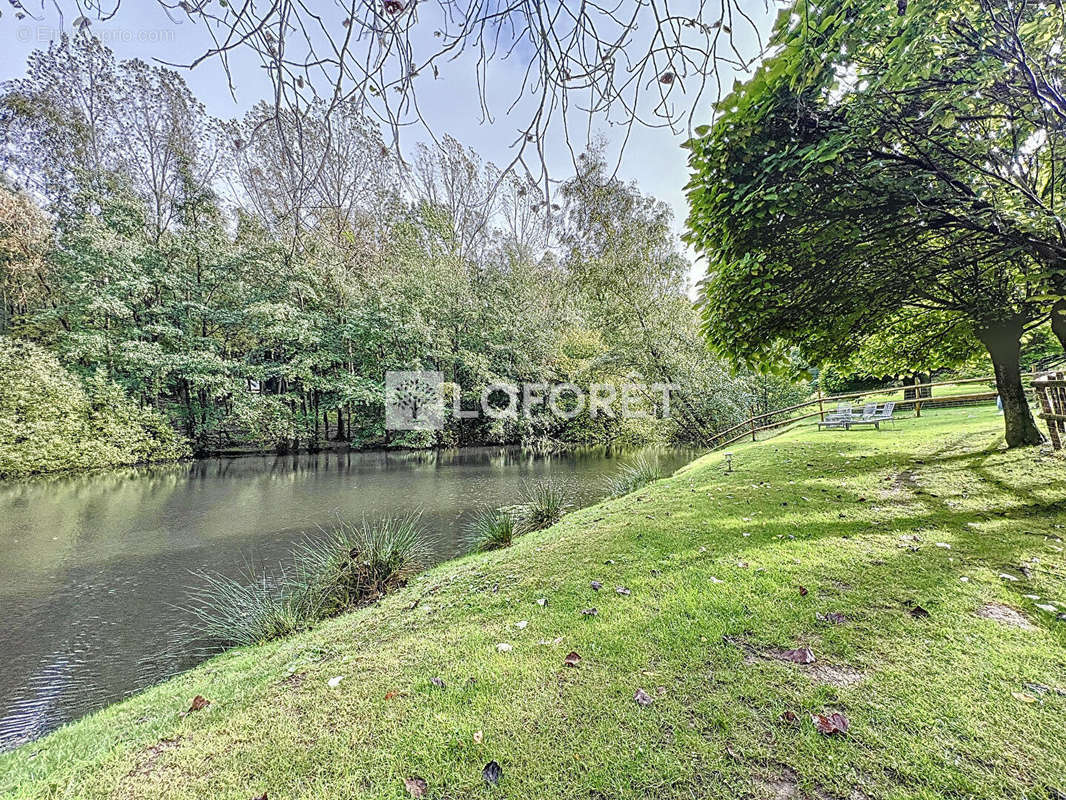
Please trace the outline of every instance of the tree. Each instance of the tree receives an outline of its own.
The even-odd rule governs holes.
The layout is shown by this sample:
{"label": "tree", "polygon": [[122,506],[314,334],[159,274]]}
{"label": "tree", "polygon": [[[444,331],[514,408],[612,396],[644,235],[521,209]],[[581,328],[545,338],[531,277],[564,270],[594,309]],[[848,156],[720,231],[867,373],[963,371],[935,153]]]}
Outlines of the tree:
{"label": "tree", "polygon": [[[813,8],[800,4],[780,17],[774,39],[779,52],[722,104],[719,118],[691,146],[689,241],[712,262],[702,293],[705,330],[714,345],[739,360],[766,363],[781,358],[786,341],[800,345],[807,360],[845,360],[902,312],[929,311],[966,321],[991,356],[1005,410],[1007,444],[1014,446],[1040,442],[1021,381],[1019,354],[1022,335],[1047,319],[1058,276],[1048,253],[1057,248],[1053,223],[1038,241],[1041,226],[1019,222],[1030,213],[1018,199],[1031,191],[1022,180],[1004,177],[1021,171],[1055,202],[1061,191],[1061,150],[1043,148],[1026,134],[1026,120],[1004,112],[1004,102],[982,99],[984,83],[1017,78],[994,57],[975,57],[953,25],[959,6],[935,2],[890,13],[885,4],[841,1]],[[1035,48],[1050,46],[1041,28],[1020,24],[1013,29]],[[988,9],[974,1],[968,18],[985,30],[991,27]]]}
{"label": "tree", "polygon": [[[933,310],[909,308],[886,320],[884,328],[866,339],[846,364],[837,365],[838,369],[863,376],[882,378],[886,376],[907,377],[921,383],[927,382],[934,371],[959,367],[981,353],[981,344],[965,318],[957,314]],[[931,391],[923,391],[922,396],[931,396]]]}
{"label": "tree", "polygon": [[599,358],[619,377],[634,372],[648,383],[668,383],[681,387],[671,403],[674,419],[686,440],[704,442],[731,420],[751,413],[742,383],[729,376],[720,360],[710,356],[696,334],[696,314],[686,294],[686,278],[689,267],[670,228],[671,215],[667,206],[614,177],[600,151],[592,150],[580,157],[578,174],[562,186],[563,212],[561,236],[571,286],[583,300],[589,328],[596,331],[607,349]]}
{"label": "tree", "polygon": [[[549,133],[591,130],[590,117],[629,132],[636,125],[677,130],[690,126],[704,96],[727,84],[734,72],[756,62],[761,51],[760,21],[765,12],[737,0],[697,0],[680,8],[664,0],[636,0],[609,5],[562,0],[546,5],[527,0],[426,4],[412,0],[251,3],[155,0],[172,20],[198,27],[212,43],[207,49],[172,60],[169,65],[192,69],[208,61],[223,71],[234,94],[238,91],[229,62],[244,54],[260,67],[272,83],[272,123],[276,124],[325,97],[327,115],[347,104],[390,129],[394,146],[403,127],[418,123],[433,133],[419,106],[420,91],[437,91],[437,81],[458,80],[476,88],[484,120],[491,120],[501,104],[511,118],[514,158],[504,170],[536,175],[544,192],[549,190],[546,162]],[[80,36],[90,35],[94,23],[123,19],[132,2],[80,3],[73,24]],[[18,3],[14,14],[20,19],[29,16],[64,29],[62,3]],[[512,68],[519,76],[501,99],[490,83],[495,68]],[[283,157],[298,163],[300,147],[282,152]]]}
{"label": "tree", "polygon": [[24,320],[30,310],[45,300],[50,290],[49,262],[47,257],[51,248],[53,233],[51,223],[26,193],[12,191],[0,186],[0,335],[6,334],[12,326]]}

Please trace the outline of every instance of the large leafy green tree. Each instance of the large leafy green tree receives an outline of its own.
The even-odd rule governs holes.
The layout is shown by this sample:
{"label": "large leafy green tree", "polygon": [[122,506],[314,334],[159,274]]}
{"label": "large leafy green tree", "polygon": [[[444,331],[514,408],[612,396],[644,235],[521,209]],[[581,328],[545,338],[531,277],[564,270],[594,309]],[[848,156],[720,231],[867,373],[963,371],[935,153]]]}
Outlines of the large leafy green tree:
{"label": "large leafy green tree", "polygon": [[[1064,188],[1063,141],[1036,99],[1059,84],[1061,57],[1047,32],[1063,29],[1056,9],[1021,2],[1013,15],[983,0],[892,5],[862,0],[836,0],[816,7],[801,3],[782,13],[775,30],[776,54],[719,106],[717,121],[692,142],[689,239],[712,263],[703,291],[705,329],[713,345],[738,360],[765,363],[780,359],[788,344],[798,344],[809,361],[845,360],[898,320],[901,313],[927,311],[944,320],[966,324],[991,355],[1005,409],[1007,442],[1013,447],[1041,440],[1026,401],[1018,362],[1021,336],[1047,319],[1056,298],[1062,298],[1063,235],[1057,215]],[[1005,48],[1043,75],[1033,79],[995,47]]]}

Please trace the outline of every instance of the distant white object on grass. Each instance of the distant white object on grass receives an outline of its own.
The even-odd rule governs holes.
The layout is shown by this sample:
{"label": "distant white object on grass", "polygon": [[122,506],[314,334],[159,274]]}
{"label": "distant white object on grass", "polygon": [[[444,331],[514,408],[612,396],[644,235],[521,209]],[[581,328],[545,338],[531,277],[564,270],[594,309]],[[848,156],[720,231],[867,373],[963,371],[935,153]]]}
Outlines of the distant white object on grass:
{"label": "distant white object on grass", "polygon": [[328,680],[328,685],[330,688],[334,688],[339,685],[339,683],[343,680],[343,676],[336,676]]}
{"label": "distant white object on grass", "polygon": [[497,646],[497,651],[502,653],[505,652],[510,652],[513,648],[511,644],[505,643],[498,643]]}

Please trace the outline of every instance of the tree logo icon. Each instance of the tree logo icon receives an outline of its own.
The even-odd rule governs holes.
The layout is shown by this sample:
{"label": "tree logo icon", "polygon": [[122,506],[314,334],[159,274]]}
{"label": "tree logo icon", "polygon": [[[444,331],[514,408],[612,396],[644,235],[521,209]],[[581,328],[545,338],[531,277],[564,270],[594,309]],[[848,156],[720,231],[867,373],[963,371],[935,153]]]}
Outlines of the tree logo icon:
{"label": "tree logo icon", "polygon": [[438,430],[443,428],[443,408],[444,402],[442,390],[443,374],[436,371],[385,371],[385,394],[386,428],[393,430]]}

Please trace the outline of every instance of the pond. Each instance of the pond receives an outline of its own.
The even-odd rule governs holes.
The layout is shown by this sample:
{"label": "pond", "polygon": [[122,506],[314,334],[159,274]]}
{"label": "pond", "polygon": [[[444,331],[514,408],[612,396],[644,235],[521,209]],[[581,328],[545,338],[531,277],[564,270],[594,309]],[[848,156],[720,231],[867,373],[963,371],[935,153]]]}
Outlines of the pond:
{"label": "pond", "polygon": [[[561,455],[535,456],[516,448],[466,448],[452,451],[335,453],[288,456],[246,456],[14,483],[0,483],[0,733],[0,749],[9,749],[194,665],[205,656],[189,640],[190,613],[181,607],[204,570],[237,576],[283,561],[296,541],[339,518],[356,522],[421,509],[436,562],[465,553],[464,526],[482,505],[514,504],[525,481],[547,475],[569,481],[575,505],[586,505],[605,496],[604,480],[636,453],[590,449]],[[655,452],[666,475],[695,457],[692,451],[672,450]]]}

